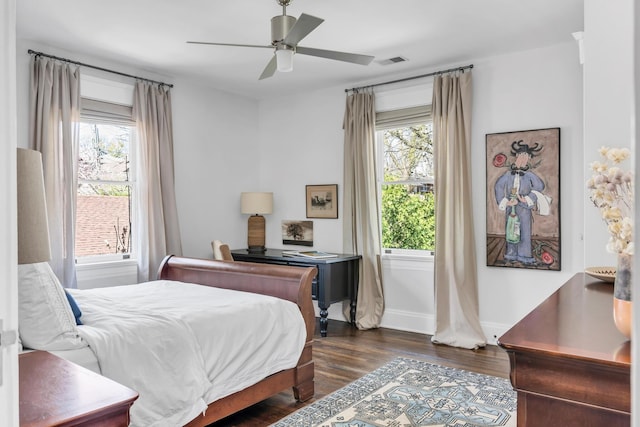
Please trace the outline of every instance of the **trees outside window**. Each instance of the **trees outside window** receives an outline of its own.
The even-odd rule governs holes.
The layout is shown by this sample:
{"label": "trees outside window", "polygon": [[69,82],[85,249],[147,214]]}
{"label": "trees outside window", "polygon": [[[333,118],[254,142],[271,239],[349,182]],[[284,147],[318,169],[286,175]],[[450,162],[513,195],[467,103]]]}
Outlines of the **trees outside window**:
{"label": "trees outside window", "polygon": [[435,215],[432,127],[429,121],[386,129],[382,129],[377,132],[378,147],[382,165],[382,178],[380,182],[381,204],[382,240],[383,247],[389,249],[404,249],[433,251],[435,247]]}

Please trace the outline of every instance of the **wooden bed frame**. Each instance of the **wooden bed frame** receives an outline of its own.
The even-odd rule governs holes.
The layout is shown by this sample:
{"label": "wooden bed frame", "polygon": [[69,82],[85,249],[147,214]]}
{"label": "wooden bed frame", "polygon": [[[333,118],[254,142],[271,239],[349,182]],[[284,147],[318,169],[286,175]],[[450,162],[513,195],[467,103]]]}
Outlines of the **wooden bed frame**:
{"label": "wooden bed frame", "polygon": [[311,282],[317,271],[312,267],[305,268],[242,262],[220,261],[178,257],[170,255],[163,260],[158,272],[158,279],[173,280],[269,295],[291,301],[297,304],[305,321],[307,334],[305,346],[296,367],[273,374],[252,386],[211,403],[205,412],[187,424],[188,427],[203,427],[279,393],[289,387],[293,387],[293,393],[296,400],[305,401],[314,396],[314,364],[312,356],[312,347],[315,324],[315,315],[312,303]]}

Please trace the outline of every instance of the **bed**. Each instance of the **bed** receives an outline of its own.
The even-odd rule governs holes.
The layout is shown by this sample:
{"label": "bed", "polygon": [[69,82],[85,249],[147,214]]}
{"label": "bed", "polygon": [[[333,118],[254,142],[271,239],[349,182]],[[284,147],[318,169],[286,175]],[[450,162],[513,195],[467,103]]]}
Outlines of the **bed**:
{"label": "bed", "polygon": [[[86,290],[67,290],[82,312],[82,324],[64,338],[74,345],[48,345],[45,349],[100,373],[140,392],[140,397],[131,408],[132,425],[157,426],[205,426],[291,387],[296,400],[305,401],[314,395],[314,365],[312,357],[312,344],[315,320],[311,297],[311,282],[316,269],[237,262],[206,260],[167,256],[160,267],[157,280],[136,285]],[[23,273],[19,271],[22,288]]]}

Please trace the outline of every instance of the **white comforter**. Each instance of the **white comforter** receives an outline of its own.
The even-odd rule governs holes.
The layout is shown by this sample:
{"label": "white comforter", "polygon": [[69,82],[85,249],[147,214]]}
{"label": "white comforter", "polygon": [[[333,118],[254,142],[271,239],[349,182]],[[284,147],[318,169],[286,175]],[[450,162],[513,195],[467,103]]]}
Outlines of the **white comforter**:
{"label": "white comforter", "polygon": [[185,424],[204,410],[209,403],[247,387],[275,372],[295,366],[303,348],[306,336],[304,321],[298,307],[294,303],[267,296],[171,281],[155,281],[135,285],[85,290],[70,290],[82,311],[83,326],[79,327],[81,336],[87,341],[97,356],[102,374],[137,391],[141,395],[131,408],[132,426],[177,426]]}

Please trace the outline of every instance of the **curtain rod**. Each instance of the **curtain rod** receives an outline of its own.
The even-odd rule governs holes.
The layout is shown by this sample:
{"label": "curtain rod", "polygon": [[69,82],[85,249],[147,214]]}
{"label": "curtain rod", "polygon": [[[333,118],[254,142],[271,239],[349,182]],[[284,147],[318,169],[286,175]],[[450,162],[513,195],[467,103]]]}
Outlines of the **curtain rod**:
{"label": "curtain rod", "polygon": [[163,85],[172,88],[174,84],[170,84],[146,78],[128,74],[104,68],[87,64],[72,60],[34,51],[29,49],[27,54],[33,54],[37,56],[42,56],[76,65],[90,68],[111,73],[127,77],[145,81],[157,84],[162,86]]}
{"label": "curtain rod", "polygon": [[385,85],[416,79],[421,78],[433,76],[435,75],[448,73],[456,71],[462,71],[466,69],[472,69],[474,64],[470,64],[470,65],[453,68],[416,76],[399,79],[370,85],[345,89],[345,92],[356,92],[360,90]]}

